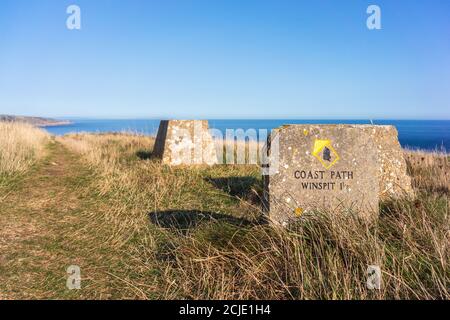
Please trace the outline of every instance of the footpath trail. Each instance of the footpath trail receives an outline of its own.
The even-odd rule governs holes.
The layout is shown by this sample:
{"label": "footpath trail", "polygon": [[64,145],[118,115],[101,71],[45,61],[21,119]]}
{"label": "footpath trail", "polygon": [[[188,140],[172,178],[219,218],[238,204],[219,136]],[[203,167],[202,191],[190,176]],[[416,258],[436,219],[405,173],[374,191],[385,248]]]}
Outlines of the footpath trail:
{"label": "footpath trail", "polygon": [[[54,141],[48,145],[48,157],[16,182],[14,187],[0,195],[0,299],[12,299],[109,298],[114,296],[108,283],[108,266],[99,265],[99,255],[112,254],[104,252],[101,244],[96,243],[96,226],[91,223],[87,213],[105,206],[90,188],[93,176],[88,167],[82,164],[78,156],[65,148],[61,143]],[[82,272],[83,290],[67,290],[66,283],[68,277],[67,268],[71,265],[79,265]]]}

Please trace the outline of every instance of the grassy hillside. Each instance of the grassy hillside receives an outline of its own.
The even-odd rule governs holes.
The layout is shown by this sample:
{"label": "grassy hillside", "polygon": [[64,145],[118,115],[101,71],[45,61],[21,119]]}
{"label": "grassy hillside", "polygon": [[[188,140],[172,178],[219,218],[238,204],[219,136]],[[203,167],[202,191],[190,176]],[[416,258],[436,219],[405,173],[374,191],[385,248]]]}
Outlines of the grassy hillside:
{"label": "grassy hillside", "polygon": [[49,118],[36,117],[22,116],[4,115],[0,115],[0,122],[16,122],[28,124],[35,126],[41,127],[50,126],[63,125],[70,124],[70,121],[61,120],[57,120]]}
{"label": "grassy hillside", "polygon": [[[269,225],[262,216],[261,205],[262,180],[257,166],[173,167],[163,166],[151,156],[152,138],[125,134],[82,135],[67,135],[42,142],[47,155],[11,183],[0,185],[0,298],[50,298],[99,299],[122,298],[157,299],[191,298],[196,299],[425,299],[450,299],[449,244],[449,190],[450,186],[448,157],[442,155],[425,153],[405,153],[418,197],[414,200],[392,201],[382,204],[379,222],[371,225],[354,218],[338,217],[322,212],[286,230]],[[372,291],[366,288],[366,267],[373,264],[381,266],[383,274],[383,289]],[[66,287],[68,265],[80,265],[82,278],[82,289],[69,291]],[[2,176],[3,181],[11,178]]]}

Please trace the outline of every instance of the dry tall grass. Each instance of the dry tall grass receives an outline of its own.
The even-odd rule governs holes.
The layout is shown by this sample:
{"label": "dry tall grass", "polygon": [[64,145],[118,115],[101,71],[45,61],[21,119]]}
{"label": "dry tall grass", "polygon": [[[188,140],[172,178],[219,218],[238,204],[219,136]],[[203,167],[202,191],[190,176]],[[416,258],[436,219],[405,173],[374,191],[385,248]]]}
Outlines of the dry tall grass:
{"label": "dry tall grass", "polygon": [[450,164],[448,155],[440,152],[411,151],[406,153],[406,157],[413,180],[414,188],[422,190],[429,190],[448,194],[450,191],[450,169],[449,171]]}
{"label": "dry tall grass", "polygon": [[45,154],[45,145],[49,140],[49,136],[46,132],[31,125],[23,123],[9,122],[0,122],[0,173],[6,174],[19,173],[26,171],[26,170]]}
{"label": "dry tall grass", "polygon": [[[120,163],[126,163],[127,158],[137,155],[143,158],[149,157],[150,153],[145,154],[145,150],[151,149],[154,143],[154,139],[150,137],[137,134],[131,132],[127,133],[123,133],[87,134],[69,134],[57,139],[71,150],[83,155],[90,165],[107,173],[117,168]],[[144,153],[139,154],[140,150]]]}
{"label": "dry tall grass", "polygon": [[[103,176],[96,183],[102,194],[114,200],[114,206],[101,217],[92,214],[92,218],[107,222],[111,230],[110,245],[123,251],[126,271],[121,276],[124,291],[135,292],[139,298],[246,299],[450,299],[449,245],[450,241],[449,192],[448,183],[449,167],[447,156],[407,152],[406,156],[417,194],[417,200],[393,200],[382,204],[380,217],[377,223],[369,224],[354,217],[339,217],[322,211],[285,230],[265,223],[260,202],[261,185],[260,172],[257,166],[216,166],[212,168],[173,168],[162,165],[150,156],[152,139],[127,135],[80,135],[61,138],[62,143],[84,154],[85,160]],[[381,266],[383,281],[381,290],[369,290],[366,286],[368,264]],[[423,161],[424,155],[434,160]]]}

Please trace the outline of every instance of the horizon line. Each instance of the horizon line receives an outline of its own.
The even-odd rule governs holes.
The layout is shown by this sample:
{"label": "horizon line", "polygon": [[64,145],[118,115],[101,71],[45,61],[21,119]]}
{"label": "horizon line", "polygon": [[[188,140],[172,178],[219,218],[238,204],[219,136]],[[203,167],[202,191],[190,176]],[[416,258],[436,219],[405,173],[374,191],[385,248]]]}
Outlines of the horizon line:
{"label": "horizon line", "polygon": [[79,119],[80,120],[253,120],[251,121],[259,120],[344,120],[373,121],[385,120],[402,121],[450,121],[450,118],[425,118],[389,117],[329,117],[312,116],[310,117],[294,117],[290,116],[286,117],[257,117],[253,118],[247,117],[194,117],[184,116],[180,117],[154,116],[101,116],[61,115],[40,115],[6,114],[0,114],[1,115],[23,117],[34,117],[61,120]]}

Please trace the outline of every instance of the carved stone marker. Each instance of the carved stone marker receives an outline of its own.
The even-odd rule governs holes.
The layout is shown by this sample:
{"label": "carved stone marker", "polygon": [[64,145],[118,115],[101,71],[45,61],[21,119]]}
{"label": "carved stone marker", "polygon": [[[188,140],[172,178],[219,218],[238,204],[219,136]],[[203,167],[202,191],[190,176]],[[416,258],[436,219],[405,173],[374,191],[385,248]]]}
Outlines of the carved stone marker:
{"label": "carved stone marker", "polygon": [[411,191],[410,179],[406,174],[406,166],[397,137],[396,128],[389,126],[354,125],[289,125],[273,130],[269,140],[269,153],[271,174],[265,176],[265,201],[270,217],[274,222],[284,225],[296,218],[318,210],[335,213],[352,212],[366,218],[372,219],[378,216],[380,195],[388,195],[399,194],[400,190],[409,195]]}
{"label": "carved stone marker", "polygon": [[203,164],[212,165],[217,163],[216,151],[213,139],[208,130],[208,120],[162,120],[160,123],[153,151],[153,155],[162,159],[162,163],[170,165],[184,165]]}

